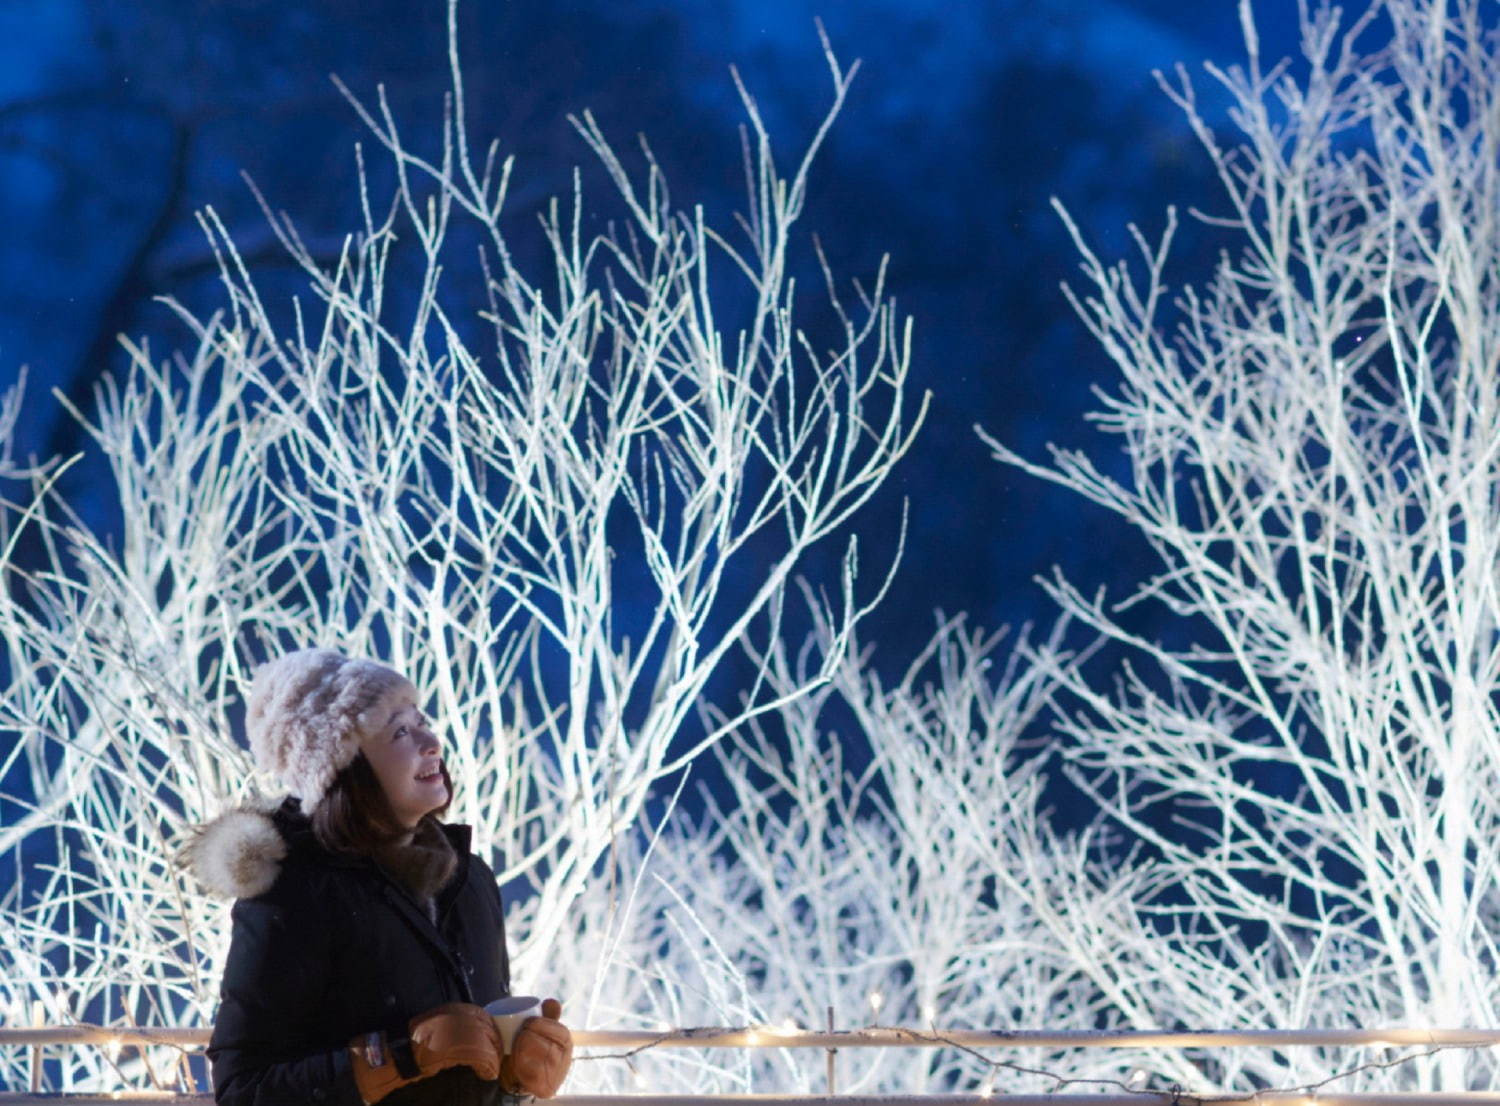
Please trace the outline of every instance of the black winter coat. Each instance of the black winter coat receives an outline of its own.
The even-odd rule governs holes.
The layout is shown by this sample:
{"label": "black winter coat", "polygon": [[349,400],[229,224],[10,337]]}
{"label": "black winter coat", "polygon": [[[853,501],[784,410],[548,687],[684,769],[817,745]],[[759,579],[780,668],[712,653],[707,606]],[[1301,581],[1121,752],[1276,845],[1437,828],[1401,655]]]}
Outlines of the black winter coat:
{"label": "black winter coat", "polygon": [[[219,1010],[208,1049],[216,1101],[223,1106],[361,1106],[347,1048],[351,1038],[380,1028],[402,1036],[411,1017],[447,1002],[487,1003],[510,993],[501,896],[491,868],[471,852],[468,826],[442,826],[459,858],[455,874],[435,897],[436,923],[407,891],[372,860],[340,857],[323,849],[292,802],[268,816],[286,845],[286,855],[268,890],[237,900]],[[483,1082],[467,1067],[455,1067],[399,1090],[384,1100],[385,1106],[495,1106],[503,1097],[496,1082]]]}

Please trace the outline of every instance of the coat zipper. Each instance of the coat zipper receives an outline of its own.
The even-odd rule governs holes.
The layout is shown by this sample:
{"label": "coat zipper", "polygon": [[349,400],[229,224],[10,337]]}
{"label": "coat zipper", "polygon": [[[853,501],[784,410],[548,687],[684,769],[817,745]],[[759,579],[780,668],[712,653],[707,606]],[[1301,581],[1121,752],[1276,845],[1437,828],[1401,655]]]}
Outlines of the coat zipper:
{"label": "coat zipper", "polygon": [[382,880],[382,888],[386,898],[439,956],[443,965],[447,967],[457,981],[462,1002],[473,1003],[472,991],[468,980],[467,961],[460,950],[450,948],[435,925],[405,889],[376,865],[376,869]]}

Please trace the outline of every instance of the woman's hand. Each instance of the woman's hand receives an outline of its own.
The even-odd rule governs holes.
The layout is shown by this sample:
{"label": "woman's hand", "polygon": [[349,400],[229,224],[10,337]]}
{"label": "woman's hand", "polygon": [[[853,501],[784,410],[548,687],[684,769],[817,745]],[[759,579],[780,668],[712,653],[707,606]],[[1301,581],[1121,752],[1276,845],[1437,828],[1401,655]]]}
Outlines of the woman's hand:
{"label": "woman's hand", "polygon": [[469,1066],[481,1080],[497,1080],[501,1069],[501,1043],[492,1018],[481,1007],[464,1003],[449,1003],[427,1011],[410,1020],[407,1039],[392,1041],[382,1031],[356,1037],[350,1044],[355,1080],[364,1103],[371,1106],[398,1088],[456,1066]]}
{"label": "woman's hand", "polygon": [[543,1001],[541,1016],[527,1019],[515,1035],[510,1053],[504,1057],[500,1070],[500,1080],[503,1089],[512,1094],[526,1094],[545,1099],[555,1096],[570,1068],[573,1048],[571,1033],[559,1020],[562,1010],[561,1004],[555,997]]}

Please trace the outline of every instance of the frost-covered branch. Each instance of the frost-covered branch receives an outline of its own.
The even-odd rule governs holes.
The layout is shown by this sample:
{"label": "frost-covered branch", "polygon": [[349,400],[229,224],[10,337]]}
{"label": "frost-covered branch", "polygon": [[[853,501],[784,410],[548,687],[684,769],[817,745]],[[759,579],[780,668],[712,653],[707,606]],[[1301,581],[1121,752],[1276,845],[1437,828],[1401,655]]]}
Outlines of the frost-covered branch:
{"label": "frost-covered branch", "polygon": [[[209,319],[172,305],[198,342],[193,353],[164,362],[132,346],[129,367],[80,418],[111,468],[122,532],[105,540],[50,489],[54,470],[31,472],[32,489],[4,505],[1,626],[11,683],[0,696],[0,844],[25,859],[26,880],[0,904],[0,1011],[47,1003],[49,1020],[188,1022],[210,1014],[225,933],[223,907],[206,901],[172,863],[185,827],[251,795],[258,783],[233,728],[252,665],[283,650],[316,643],[385,659],[430,695],[459,795],[449,817],[475,824],[477,847],[499,858],[500,879],[532,886],[517,960],[533,965],[570,937],[574,905],[631,833],[654,784],[738,723],[826,683],[881,582],[860,579],[853,543],[813,616],[833,630],[823,664],[773,692],[765,681],[694,744],[695,707],[731,653],[761,656],[780,631],[787,581],[811,548],[848,522],[910,446],[926,406],[907,399],[908,332],[878,281],[854,311],[834,300],[835,331],[807,338],[789,272],[809,164],[852,79],[828,53],[834,99],[821,128],[791,175],[779,169],[750,97],[746,234],[713,229],[701,208],[676,209],[655,163],[632,169],[587,116],[577,126],[613,184],[625,216],[602,234],[587,233],[582,189],[544,214],[539,250],[516,248],[503,206],[511,163],[472,162],[454,38],[453,92],[435,160],[414,153],[382,99],[362,112],[392,161],[395,192],[382,210],[361,165],[362,224],[332,267],[319,264],[288,219],[266,212],[311,294],[285,306],[263,291],[211,209],[201,220],[220,261],[226,307]],[[462,318],[453,292],[459,244],[478,240],[486,312]],[[30,571],[8,555],[23,532],[45,564]],[[61,1082],[103,1077],[85,1058]],[[898,550],[883,549],[874,560],[889,572]]]}
{"label": "frost-covered branch", "polygon": [[[1174,218],[1157,244],[1137,233],[1139,265],[1104,263],[1070,220],[1087,288],[1069,296],[1121,375],[1093,418],[1122,441],[1132,469],[1121,483],[1080,453],[1055,451],[1049,463],[1028,462],[993,441],[997,456],[1085,496],[1139,531],[1161,562],[1160,572],[1111,605],[1056,577],[1045,584],[1066,613],[1127,648],[1112,687],[1074,674],[1059,728],[1071,746],[1072,779],[1139,843],[1136,900],[1118,923],[1082,940],[1078,955],[1139,1024],[1467,1026],[1494,1023],[1499,743],[1496,568],[1500,568],[1500,274],[1497,41],[1478,4],[1389,0],[1352,19],[1322,5],[1305,14],[1296,64],[1261,70],[1249,5],[1243,4],[1249,64],[1212,73],[1232,100],[1233,141],[1213,132],[1184,74],[1163,84],[1187,115],[1218,171],[1227,205],[1210,220],[1240,239],[1208,282],[1168,296],[1164,266]],[[1491,1060],[1451,1054],[1383,1077],[1412,1088],[1489,1085]],[[1130,608],[1159,601],[1192,632],[1181,647],[1145,639],[1131,628]],[[1325,1057],[1266,1058],[1245,1072],[1264,1086],[1315,1073]]]}
{"label": "frost-covered branch", "polygon": [[[1076,660],[1062,652],[1061,635],[1000,650],[1001,637],[979,632],[945,619],[896,684],[884,686],[860,651],[846,653],[831,684],[737,730],[718,756],[728,785],[697,824],[671,819],[642,862],[631,856],[620,867],[640,875],[612,892],[623,907],[609,913],[610,889],[598,887],[579,904],[600,919],[588,928],[609,970],[589,976],[591,1023],[651,1027],[731,1022],[820,1030],[831,1007],[837,1024],[1082,1028],[1115,1023],[1117,1017],[1031,905],[1065,895],[1087,915],[1112,905],[1105,897],[1088,898],[1095,843],[1049,832],[1042,803],[1045,757],[1021,740]],[[881,1052],[839,1057],[839,1092],[864,1093],[1056,1089],[1050,1078],[1009,1068],[1000,1071],[961,1049],[941,1048],[917,1054]],[[824,1056],[810,1050],[754,1050],[711,1063],[707,1055],[646,1051],[632,1061],[645,1087],[678,1086],[703,1094],[824,1089]],[[1003,1059],[1068,1076],[1125,1079],[1144,1053],[1037,1048],[1008,1053]],[[765,660],[772,691],[799,686],[822,665],[834,627],[826,625],[800,650],[780,641]],[[582,1068],[600,1090],[629,1089],[629,1070],[619,1063]],[[869,759],[848,752],[862,744],[852,734],[870,739]]]}

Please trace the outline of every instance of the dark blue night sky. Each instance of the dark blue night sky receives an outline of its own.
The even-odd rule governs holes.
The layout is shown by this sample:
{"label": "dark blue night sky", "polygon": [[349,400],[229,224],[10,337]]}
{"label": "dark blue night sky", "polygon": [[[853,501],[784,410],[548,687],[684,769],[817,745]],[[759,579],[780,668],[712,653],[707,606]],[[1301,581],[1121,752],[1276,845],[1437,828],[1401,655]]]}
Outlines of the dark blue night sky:
{"label": "dark blue night sky", "polygon": [[[1150,569],[1142,548],[1101,512],[992,461],[971,428],[976,422],[1026,455],[1040,456],[1045,443],[1088,444],[1106,460],[1116,445],[1094,437],[1083,420],[1091,386],[1111,384],[1111,368],[1066,306],[1057,284],[1075,270],[1073,253],[1048,198],[1061,197],[1106,256],[1123,252],[1128,219],[1159,231],[1165,203],[1213,208],[1217,199],[1203,156],[1150,72],[1182,60],[1194,71],[1213,117],[1217,101],[1200,62],[1241,58],[1237,4],[1130,0],[934,0],[627,2],[608,0],[466,3],[460,8],[472,130],[518,156],[511,211],[518,235],[588,154],[565,117],[589,107],[621,148],[645,131],[673,186],[674,200],[726,214],[738,205],[738,105],[727,68],[737,64],[788,157],[804,142],[830,96],[813,21],[821,17],[841,58],[864,66],[814,180],[804,227],[817,231],[839,272],[868,279],[883,252],[891,255],[890,287],[916,319],[915,388],[934,392],[933,412],[913,454],[858,525],[869,549],[882,549],[908,496],[913,528],[896,588],[864,630],[879,646],[876,665],[900,669],[932,629],[932,610],[967,611],[983,625],[1052,618],[1033,577],[1060,563],[1082,586],[1119,585]],[[151,295],[165,293],[210,310],[219,294],[193,211],[211,202],[274,281],[278,255],[239,173],[246,172],[308,237],[333,243],[354,224],[352,143],[367,135],[327,78],[335,71],[362,97],[384,80],[406,132],[435,131],[446,79],[441,0],[367,0],[295,6],[250,0],[0,3],[0,204],[6,219],[0,263],[0,386],[28,365],[32,379],[20,453],[77,449],[82,442],[47,391],[54,386],[85,402],[99,375],[123,367],[114,334],[148,335],[159,355],[187,341]],[[1173,283],[1204,278],[1216,242],[1191,228],[1179,238]],[[1260,4],[1262,51],[1278,56],[1292,47],[1293,4]],[[89,471],[71,493],[87,505]]]}

